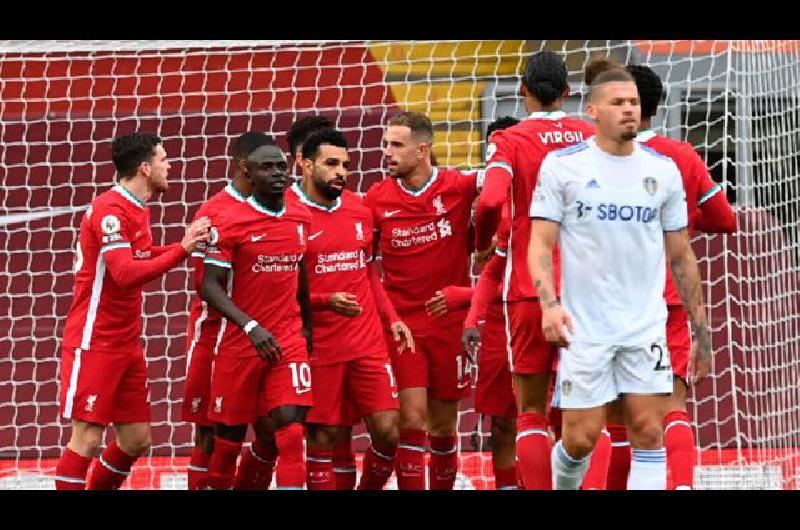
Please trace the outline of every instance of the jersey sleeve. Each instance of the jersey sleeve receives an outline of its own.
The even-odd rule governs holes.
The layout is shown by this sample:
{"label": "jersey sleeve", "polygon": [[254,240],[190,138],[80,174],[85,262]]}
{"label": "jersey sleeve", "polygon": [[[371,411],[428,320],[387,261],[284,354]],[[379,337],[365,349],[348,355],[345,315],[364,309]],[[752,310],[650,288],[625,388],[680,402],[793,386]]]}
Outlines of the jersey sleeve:
{"label": "jersey sleeve", "polygon": [[566,208],[563,190],[557,174],[557,167],[553,167],[554,165],[552,156],[548,155],[542,163],[538,180],[531,203],[530,213],[530,217],[534,219],[543,219],[562,223]]}
{"label": "jersey sleeve", "polygon": [[514,150],[513,143],[508,140],[501,130],[492,135],[492,140],[487,147],[487,166],[485,172],[483,185],[479,196],[475,214],[476,234],[476,245],[479,250],[487,249],[499,223],[502,205],[506,201],[513,176],[513,166]]}
{"label": "jersey sleeve", "polygon": [[673,162],[670,171],[669,187],[666,194],[664,202],[661,208],[661,217],[662,229],[665,231],[677,231],[685,229],[688,223],[688,217],[686,203],[686,196],[681,176]]}
{"label": "jersey sleeve", "polygon": [[457,180],[457,186],[460,192],[470,197],[471,201],[477,196],[479,189],[479,171],[474,170],[472,171],[459,172]]}
{"label": "jersey sleeve", "polygon": [[122,207],[115,205],[110,205],[103,208],[96,208],[91,217],[90,228],[93,234],[100,243],[100,254],[119,248],[131,248],[132,235],[127,214]]}
{"label": "jersey sleeve", "polygon": [[363,200],[363,204],[370,212],[370,216],[373,222],[373,230],[377,231],[380,230],[379,220],[377,212],[377,195],[379,191],[379,185],[373,185],[367,193]]}
{"label": "jersey sleeve", "polygon": [[234,250],[237,239],[234,225],[228,219],[221,216],[214,220],[214,224],[209,231],[209,237],[204,256],[204,263],[210,264],[229,269],[231,269],[234,257]]}

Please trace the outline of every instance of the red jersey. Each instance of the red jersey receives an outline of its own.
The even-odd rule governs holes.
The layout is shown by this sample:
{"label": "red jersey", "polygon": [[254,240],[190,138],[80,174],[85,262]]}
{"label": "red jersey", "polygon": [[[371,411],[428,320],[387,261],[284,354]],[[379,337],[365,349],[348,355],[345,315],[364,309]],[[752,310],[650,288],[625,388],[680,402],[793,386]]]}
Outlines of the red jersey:
{"label": "red jersey", "polygon": [[382,359],[386,356],[382,327],[370,282],[367,265],[372,259],[373,226],[371,214],[356,194],[346,190],[331,207],[312,201],[297,182],[289,189],[311,212],[311,223],[306,254],[306,263],[311,294],[328,294],[340,291],[353,293],[362,309],[362,313],[352,318],[340,315],[330,310],[315,311],[313,318],[313,356],[318,365],[339,363],[374,355]]}
{"label": "red jersey", "polygon": [[401,179],[387,178],[371,187],[365,198],[365,204],[372,213],[375,229],[380,232],[380,246],[385,289],[397,312],[412,329],[422,329],[453,322],[464,322],[465,310],[450,312],[443,318],[432,318],[425,313],[425,302],[446,286],[470,286],[469,268],[468,233],[472,203],[477,194],[478,172],[463,173],[457,170],[434,168],[430,180],[420,189],[415,191],[407,188]]}
{"label": "red jersey", "polygon": [[[286,194],[283,208],[277,213],[260,204],[253,195],[239,207],[220,212],[215,219],[214,231],[206,248],[205,262],[229,269],[229,295],[237,307],[270,332],[285,351],[292,343],[305,345],[299,306],[297,299],[299,261],[303,258],[311,219],[308,209],[297,201],[293,194]],[[244,330],[223,320],[218,354],[226,356],[250,357],[257,354]]]}
{"label": "red jersey", "polygon": [[[691,235],[698,217],[699,209],[705,205],[718,203],[721,197],[727,207],[727,211],[721,211],[719,215],[733,220],[733,230],[735,230],[735,217],[722,192],[721,186],[713,181],[704,162],[689,143],[676,140],[647,130],[640,132],[637,136],[637,141],[658,153],[668,157],[676,163],[681,174],[686,196],[688,219],[687,231]],[[667,276],[665,290],[665,297],[667,305],[681,305],[681,300],[672,278],[670,268],[667,264]],[[718,196],[713,203],[709,202],[714,196]]]}
{"label": "red jersey", "polygon": [[[193,283],[196,293],[191,302],[188,325],[190,329],[194,328],[193,343],[212,336],[216,337],[219,332],[222,316],[207,304],[199,295],[202,288],[206,242],[199,242],[191,255],[194,272]],[[213,226],[217,215],[228,208],[241,206],[246,199],[230,182],[225,188],[210,198],[201,205],[194,216],[194,220],[207,216],[211,221]]]}
{"label": "red jersey", "polygon": [[[129,350],[141,352],[142,312],[142,284],[161,274],[184,259],[187,255],[178,244],[167,247],[153,247],[149,218],[149,208],[134,195],[121,185],[117,185],[93,199],[81,222],[75,269],[75,281],[73,299],[68,313],[62,344],[65,348]],[[143,262],[137,274],[124,278],[113,275],[109,261],[128,267],[130,259]],[[168,254],[156,260],[150,260],[153,253]]]}
{"label": "red jersey", "polygon": [[[583,141],[594,134],[594,127],[588,123],[568,116],[563,112],[536,112],[515,126],[494,132],[487,150],[487,167],[484,188],[479,199],[476,220],[478,232],[478,248],[486,248],[486,242],[493,235],[496,223],[487,222],[485,206],[493,201],[498,205],[505,200],[508,181],[511,185],[511,227],[504,285],[506,291],[505,300],[510,301],[536,297],[537,293],[528,270],[527,255],[531,224],[529,213],[532,195],[537,182],[540,165],[548,153]],[[557,249],[553,256],[556,286],[559,285],[558,273],[561,269]]]}

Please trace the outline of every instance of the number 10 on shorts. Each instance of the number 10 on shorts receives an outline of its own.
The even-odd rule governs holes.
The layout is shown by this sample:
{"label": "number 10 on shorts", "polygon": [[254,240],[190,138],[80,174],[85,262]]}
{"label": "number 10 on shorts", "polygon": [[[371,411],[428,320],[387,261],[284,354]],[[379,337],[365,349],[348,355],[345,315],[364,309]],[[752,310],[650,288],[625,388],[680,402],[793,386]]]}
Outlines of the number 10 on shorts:
{"label": "number 10 on shorts", "polygon": [[310,366],[304,362],[299,363],[293,362],[288,364],[292,374],[292,383],[295,388],[297,394],[301,394],[310,391],[311,387],[311,375]]}

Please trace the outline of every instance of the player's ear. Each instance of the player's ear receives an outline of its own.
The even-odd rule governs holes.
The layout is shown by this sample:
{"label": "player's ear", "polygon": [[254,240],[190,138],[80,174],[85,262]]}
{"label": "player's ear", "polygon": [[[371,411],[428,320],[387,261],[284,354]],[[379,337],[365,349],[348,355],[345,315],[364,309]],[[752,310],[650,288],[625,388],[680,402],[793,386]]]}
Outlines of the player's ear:
{"label": "player's ear", "polygon": [[301,161],[302,166],[306,171],[310,171],[313,167],[313,162],[312,160],[303,158]]}
{"label": "player's ear", "polygon": [[525,98],[527,97],[529,93],[527,88],[525,84],[524,83],[520,83],[519,92],[518,92],[520,97]]}
{"label": "player's ear", "polygon": [[564,98],[565,98],[569,97],[570,93],[569,85],[567,85],[562,93],[561,97]]}
{"label": "player's ear", "polygon": [[591,103],[587,103],[586,110],[587,115],[593,120],[596,121],[597,117],[597,111],[596,107],[593,103],[589,102]]}
{"label": "player's ear", "polygon": [[145,176],[149,178],[150,175],[152,170],[152,165],[149,161],[144,161],[139,164],[138,172]]}

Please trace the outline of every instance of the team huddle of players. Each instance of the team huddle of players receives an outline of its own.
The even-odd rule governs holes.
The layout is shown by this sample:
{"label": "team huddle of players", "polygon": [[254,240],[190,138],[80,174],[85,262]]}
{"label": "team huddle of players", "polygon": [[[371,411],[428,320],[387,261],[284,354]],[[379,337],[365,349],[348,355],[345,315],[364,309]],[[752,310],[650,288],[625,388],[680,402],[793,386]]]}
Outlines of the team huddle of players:
{"label": "team huddle of players", "polygon": [[[167,188],[168,161],[159,137],[142,131],[115,139],[111,154],[121,182],[96,198],[82,220],[75,269],[75,291],[62,342],[61,399],[63,416],[72,421],[72,435],[55,471],[57,489],[119,489],[135,461],[151,444],[141,313],[142,285],[192,256],[195,294],[190,310],[183,420],[195,423],[195,444],[188,467],[189,489],[267,489],[274,479],[277,489],[354,489],[358,478],[351,442],[353,426],[363,421],[370,437],[357,489],[382,489],[394,472],[399,489],[452,489],[458,472],[457,420],[460,401],[472,392],[472,364],[477,360],[476,411],[491,418],[494,476],[497,489],[663,489],[692,487],[695,444],[685,405],[688,381],[705,378],[710,368],[710,339],[689,232],[734,232],[736,220],[724,194],[692,147],[648,130],[664,91],[656,74],[646,66],[621,67],[609,60],[593,60],[585,71],[591,125],[559,110],[569,93],[565,61],[552,51],[531,54],[520,88],[529,116],[524,121],[502,118],[489,127],[486,170],[467,172],[437,167],[432,159],[433,129],[427,116],[409,111],[389,118],[383,138],[388,176],[361,196],[346,190],[350,161],[347,138],[326,118],[314,115],[295,122],[287,133],[289,154],[301,178],[295,180],[286,157],[273,138],[260,132],[244,132],[230,149],[234,173],[228,186],[201,205],[180,244],[153,246],[146,201]],[[109,423],[117,434],[88,472]],[[474,290],[469,275],[472,253],[485,266]],[[253,429],[254,441],[243,449],[248,427]]]}

